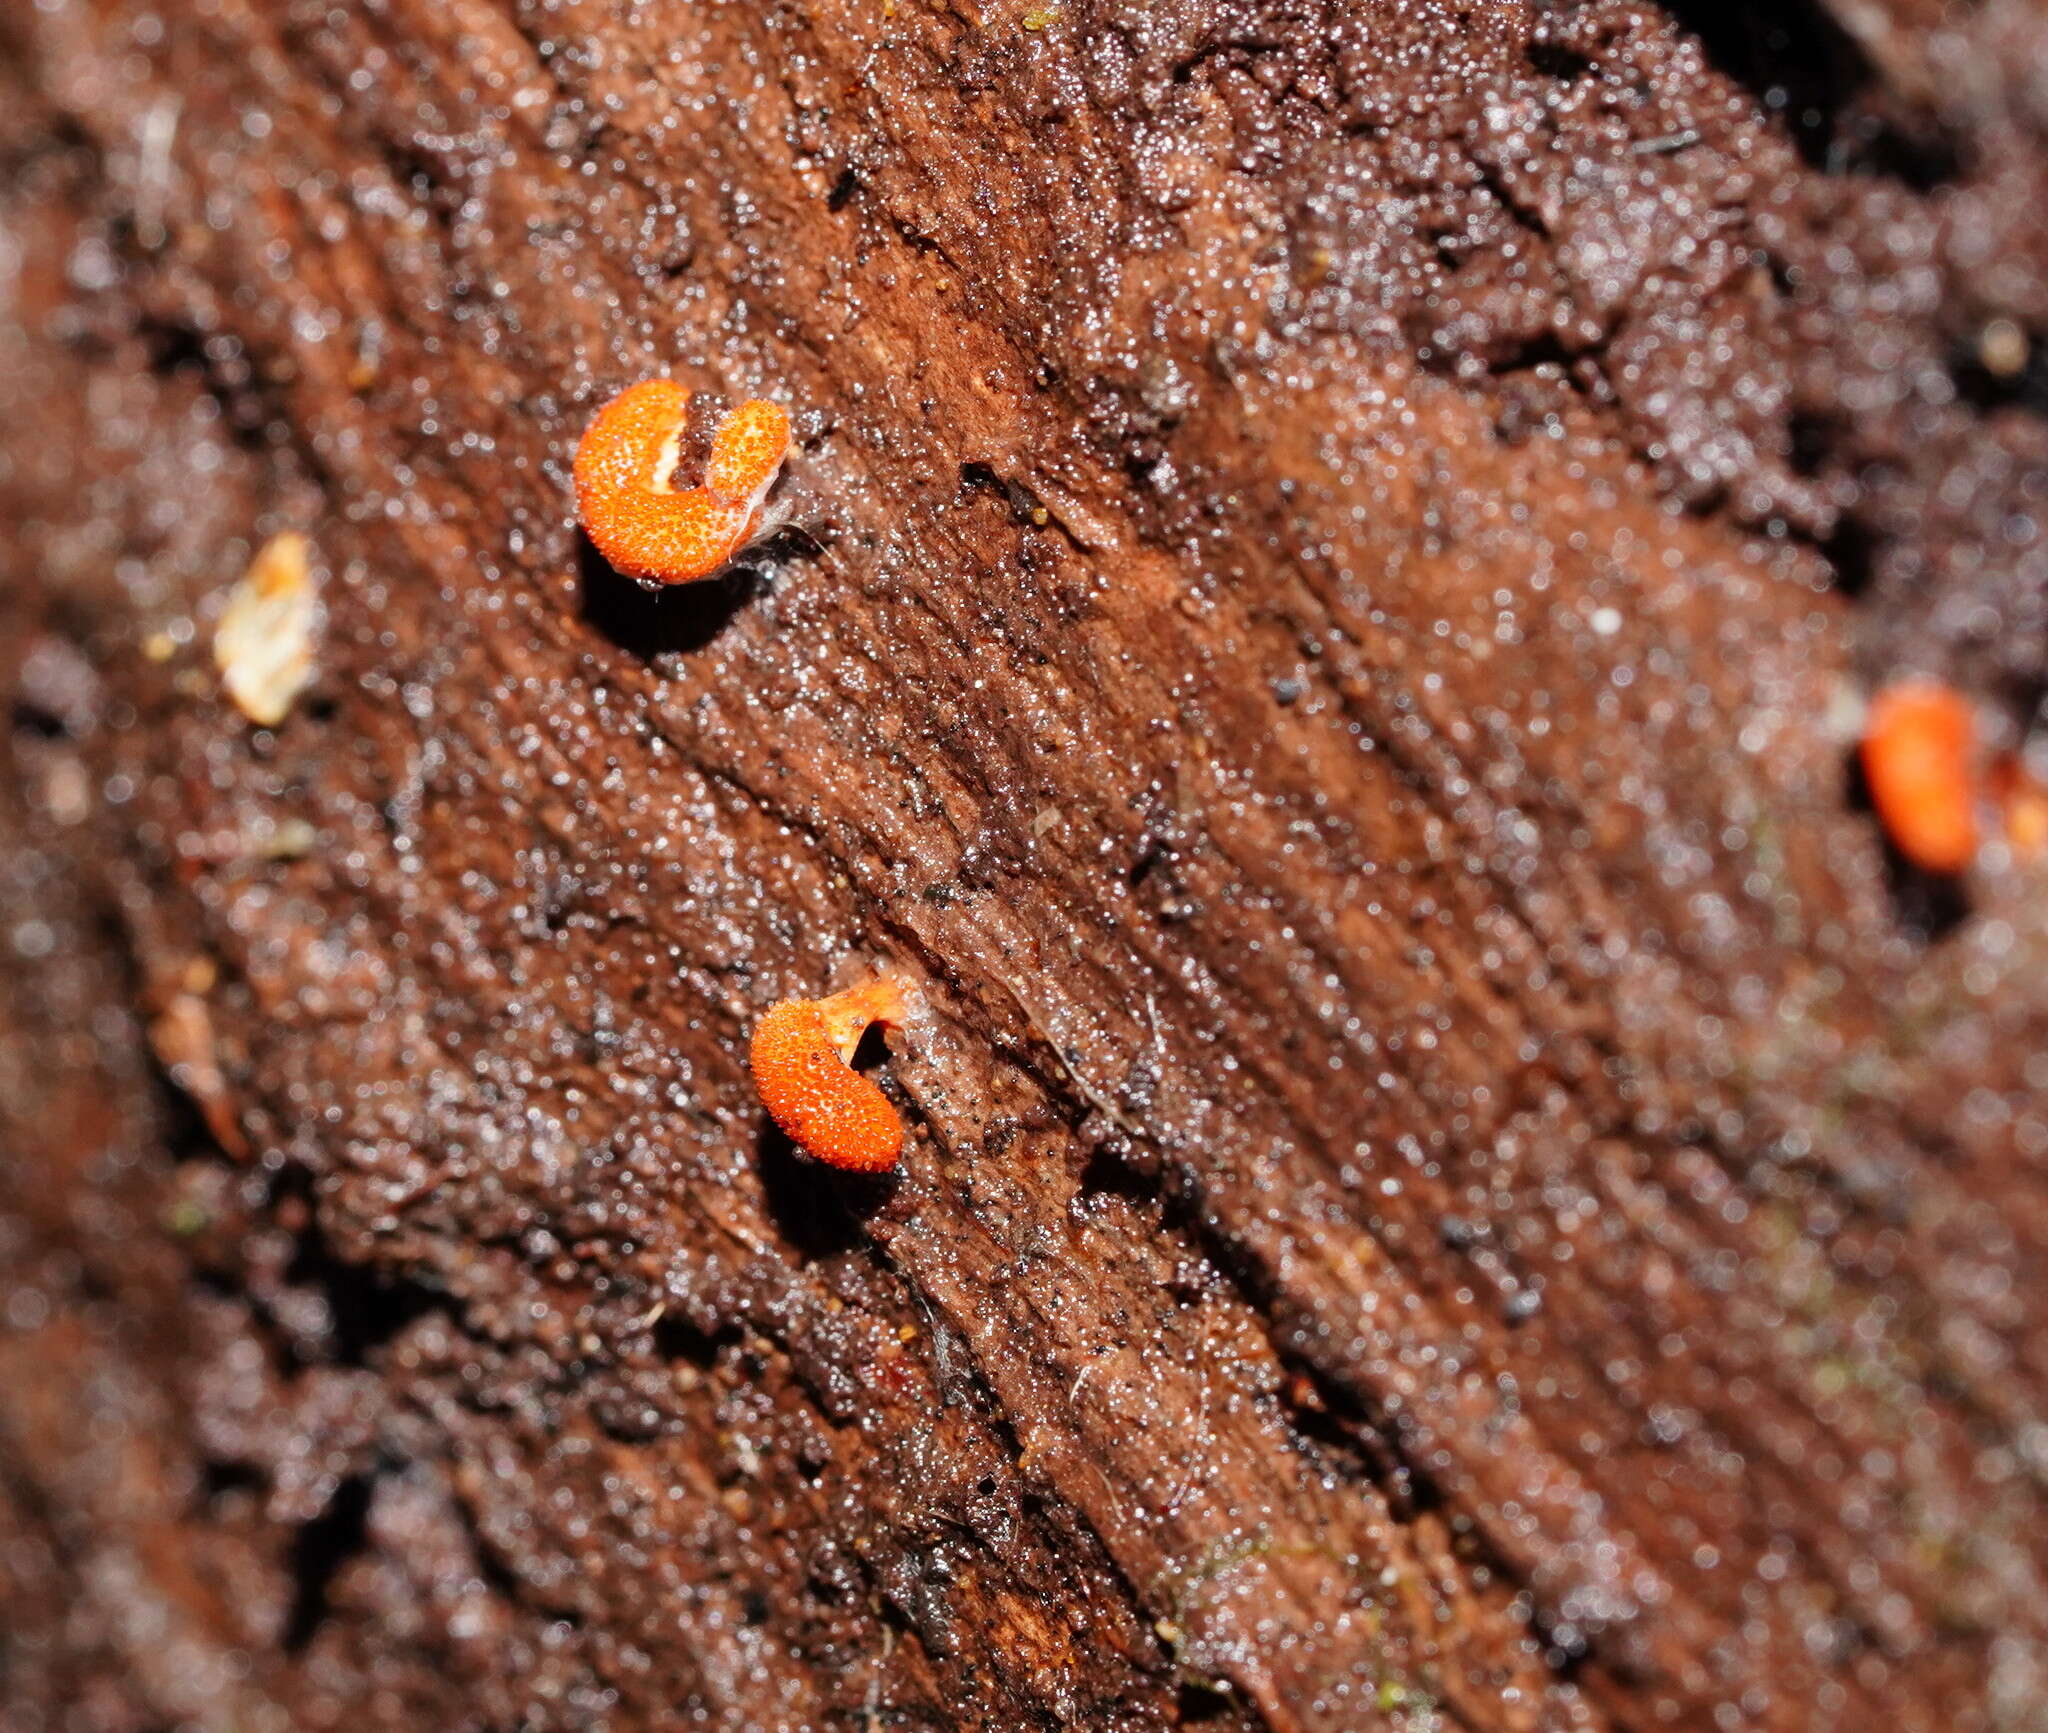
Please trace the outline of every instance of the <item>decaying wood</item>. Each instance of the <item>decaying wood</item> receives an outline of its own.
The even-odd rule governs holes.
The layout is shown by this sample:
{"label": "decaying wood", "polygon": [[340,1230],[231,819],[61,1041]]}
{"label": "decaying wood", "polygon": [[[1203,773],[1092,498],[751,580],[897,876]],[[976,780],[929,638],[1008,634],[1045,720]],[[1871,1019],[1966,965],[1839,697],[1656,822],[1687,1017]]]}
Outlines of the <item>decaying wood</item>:
{"label": "decaying wood", "polygon": [[[2028,7],[1393,0],[765,0],[759,4],[50,0],[4,17],[0,520],[11,735],[0,1044],[0,1656],[7,1722],[27,1728],[2039,1728],[2047,1695],[2048,929],[2040,874],[1991,856],[1958,888],[1888,864],[1846,767],[1856,692],[1901,666],[1955,680],[2017,741],[2046,685],[2042,28]],[[651,597],[576,540],[566,478],[576,433],[609,392],[654,372],[793,408],[799,524],[729,580]],[[819,1170],[767,1130],[742,1062],[757,1017],[886,965],[928,1004],[880,1071],[912,1130],[901,1177],[876,1185]],[[279,532],[309,536],[323,603],[315,683],[271,730],[223,698],[210,642],[231,585]]]}

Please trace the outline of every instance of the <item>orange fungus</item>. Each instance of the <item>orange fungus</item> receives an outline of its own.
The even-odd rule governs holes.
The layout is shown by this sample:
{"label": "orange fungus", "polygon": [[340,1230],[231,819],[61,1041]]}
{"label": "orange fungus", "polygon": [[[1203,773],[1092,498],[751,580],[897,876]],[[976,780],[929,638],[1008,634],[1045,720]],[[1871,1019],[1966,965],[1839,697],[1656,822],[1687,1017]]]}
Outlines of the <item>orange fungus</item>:
{"label": "orange fungus", "polygon": [[875,1174],[894,1167],[902,1149],[902,1124],[895,1109],[874,1081],[852,1070],[849,1061],[869,1024],[899,1025],[906,1014],[904,994],[896,980],[882,976],[822,1000],[788,1000],[773,1007],[755,1028],[749,1058],[760,1098],[777,1125],[806,1152],[831,1166]]}
{"label": "orange fungus", "polygon": [[1957,873],[1969,865],[1977,849],[1976,798],[1979,786],[1974,715],[1969,702],[1952,688],[1930,680],[1913,680],[1889,686],[1872,701],[1861,746],[1864,771],[1879,818],[1893,843],[1908,860],[1930,872]]}
{"label": "orange fungus", "polygon": [[579,442],[573,466],[581,522],[597,549],[617,570],[639,579],[670,585],[710,577],[761,531],[764,502],[790,446],[790,419],[779,405],[760,399],[743,402],[714,427],[699,486],[678,489],[672,480],[689,427],[690,390],[668,379],[649,379],[622,391],[604,406]]}
{"label": "orange fungus", "polygon": [[2007,840],[2017,859],[2028,864],[2048,859],[2048,785],[2030,775],[2016,757],[2006,756],[1993,771],[1993,790],[2004,825]]}

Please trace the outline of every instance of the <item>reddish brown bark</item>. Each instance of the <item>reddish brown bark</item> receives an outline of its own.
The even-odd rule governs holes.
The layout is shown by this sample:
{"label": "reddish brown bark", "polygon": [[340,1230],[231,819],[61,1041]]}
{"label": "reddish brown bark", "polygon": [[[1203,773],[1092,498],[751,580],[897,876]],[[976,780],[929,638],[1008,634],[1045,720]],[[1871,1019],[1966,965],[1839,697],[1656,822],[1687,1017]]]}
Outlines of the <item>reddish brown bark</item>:
{"label": "reddish brown bark", "polygon": [[[672,6],[60,0],[6,16],[0,538],[11,733],[0,1047],[0,1693],[25,1727],[2029,1728],[2043,1700],[2048,933],[2041,871],[1991,856],[1950,886],[1889,862],[1849,770],[1855,692],[1901,669],[1948,678],[2017,746],[2045,690],[2041,27],[2026,9],[1198,0]],[[793,408],[802,527],[723,583],[647,597],[576,541],[566,479],[575,436],[605,394],[652,371]],[[910,1126],[901,1177],[878,1184],[811,1166],[765,1125],[743,1058],[761,1012],[885,965],[927,1001],[880,1073]],[[224,702],[207,647],[228,586],[282,529],[311,536],[326,609],[315,686],[273,731]]]}

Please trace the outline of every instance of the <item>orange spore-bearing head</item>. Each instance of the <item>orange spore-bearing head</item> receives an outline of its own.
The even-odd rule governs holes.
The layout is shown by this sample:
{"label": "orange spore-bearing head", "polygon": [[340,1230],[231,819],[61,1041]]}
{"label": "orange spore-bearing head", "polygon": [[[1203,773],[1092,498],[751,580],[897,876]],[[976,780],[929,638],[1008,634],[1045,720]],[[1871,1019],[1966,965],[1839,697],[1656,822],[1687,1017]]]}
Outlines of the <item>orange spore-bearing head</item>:
{"label": "orange spore-bearing head", "polygon": [[606,404],[583,435],[573,464],[580,519],[597,550],[621,573],[656,583],[684,583],[713,575],[760,531],[763,503],[790,448],[788,412],[767,400],[748,400],[726,415],[714,430],[701,485],[678,490],[671,481],[687,425],[691,391],[671,380],[649,379],[626,389]]}
{"label": "orange spore-bearing head", "polygon": [[852,1070],[848,1062],[869,1024],[899,1025],[908,1013],[902,987],[889,977],[880,977],[822,1000],[788,1000],[773,1007],[757,1025],[751,1042],[750,1063],[762,1102],[778,1126],[803,1150],[827,1164],[850,1171],[878,1173],[894,1167],[902,1151],[902,1124],[896,1110],[874,1081]]}
{"label": "orange spore-bearing head", "polygon": [[1993,769],[1992,790],[2003,824],[2006,840],[2016,861],[2029,866],[2048,860],[2048,784],[2032,775],[2017,755],[2005,755]]}
{"label": "orange spore-bearing head", "polygon": [[1908,860],[1930,872],[1954,875],[1970,865],[1978,847],[1977,800],[1981,787],[1975,715],[1967,698],[1936,680],[1914,679],[1891,685],[1872,699],[1861,745],[1863,768],[1878,815],[1893,843]]}

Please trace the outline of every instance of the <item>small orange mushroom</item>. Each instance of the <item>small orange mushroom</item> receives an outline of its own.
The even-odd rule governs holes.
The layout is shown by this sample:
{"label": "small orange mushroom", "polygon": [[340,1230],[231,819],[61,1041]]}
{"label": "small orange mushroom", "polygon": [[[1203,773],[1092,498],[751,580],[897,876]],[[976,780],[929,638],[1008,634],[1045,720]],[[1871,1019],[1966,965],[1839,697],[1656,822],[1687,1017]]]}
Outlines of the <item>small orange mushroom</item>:
{"label": "small orange mushroom", "polygon": [[2030,863],[2048,859],[2048,786],[2030,774],[2017,755],[2006,755],[1993,770],[1992,785],[2008,843],[2019,862]]}
{"label": "small orange mushroom", "polygon": [[849,1062],[867,1028],[874,1023],[899,1027],[908,1012],[903,988],[884,975],[821,1000],[788,1000],[774,1006],[756,1027],[750,1046],[750,1063],[760,1098],[777,1125],[803,1150],[827,1164],[850,1171],[877,1173],[891,1169],[899,1159],[903,1137],[901,1119],[878,1085],[852,1069]]}
{"label": "small orange mushroom", "polygon": [[1909,680],[1886,688],[1872,700],[1861,745],[1862,763],[1877,813],[1893,843],[1909,861],[1933,873],[1954,874],[1969,866],[1978,845],[1976,806],[1980,785],[1974,712],[1969,702],[1952,688],[1931,680]]}
{"label": "small orange mushroom", "polygon": [[579,442],[573,468],[581,520],[594,545],[617,570],[644,581],[675,585],[712,576],[762,530],[764,502],[790,447],[790,418],[781,406],[759,398],[742,403],[722,418],[714,430],[700,486],[678,489],[672,480],[688,423],[689,389],[670,380],[649,378],[619,393],[604,406]]}

